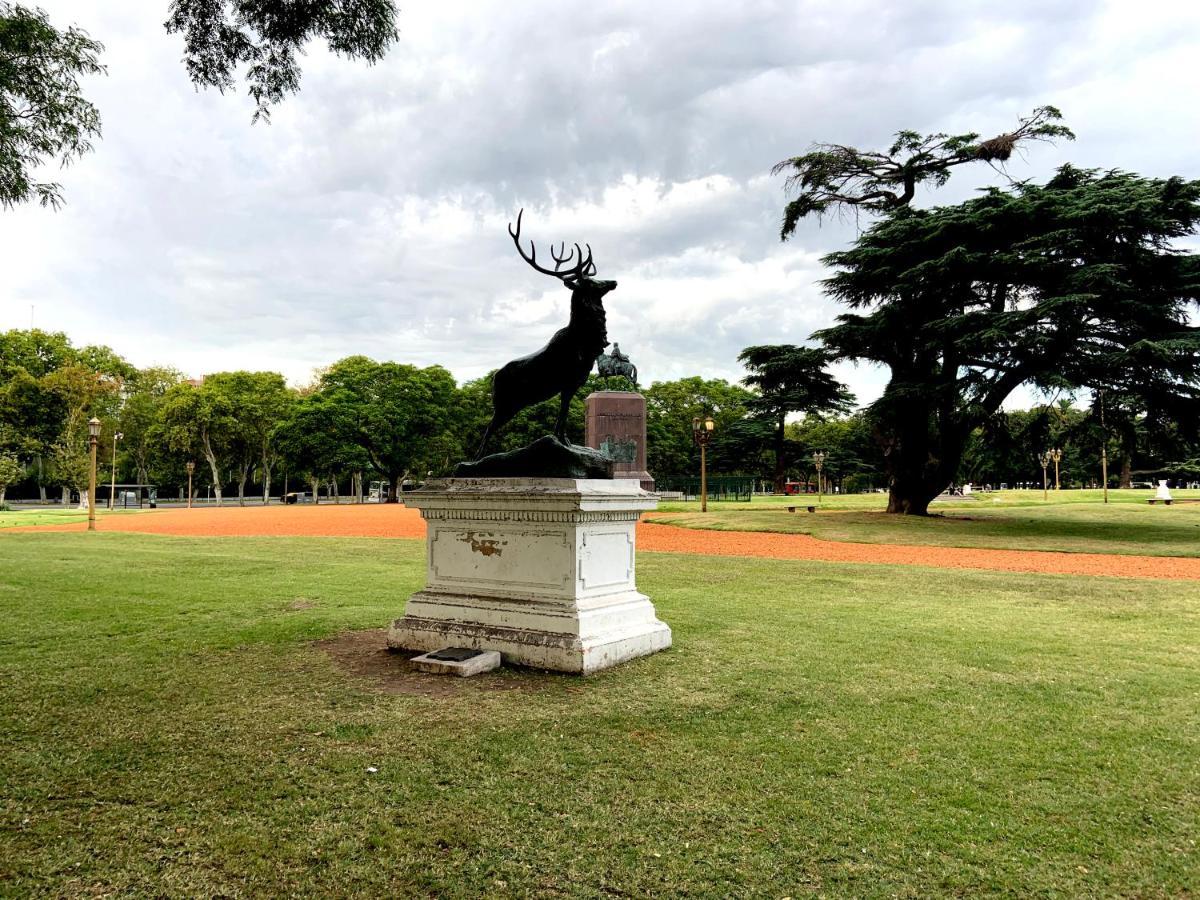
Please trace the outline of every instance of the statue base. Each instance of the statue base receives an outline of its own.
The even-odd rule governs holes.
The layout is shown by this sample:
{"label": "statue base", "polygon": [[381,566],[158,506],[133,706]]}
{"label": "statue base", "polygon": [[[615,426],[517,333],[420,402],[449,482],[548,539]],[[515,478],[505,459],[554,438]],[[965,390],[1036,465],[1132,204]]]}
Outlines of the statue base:
{"label": "statue base", "polygon": [[389,647],[427,651],[450,646],[499,651],[507,662],[563,672],[590,674],[671,646],[671,628],[657,619],[652,602],[635,587],[636,523],[642,512],[657,507],[657,499],[630,480],[550,478],[455,478],[428,484],[405,496],[406,504],[420,509],[427,526],[427,584],[409,599],[403,616],[392,623],[388,635]]}
{"label": "statue base", "polygon": [[459,463],[454,472],[456,478],[557,478],[580,479],[609,479],[613,477],[613,463],[611,459],[593,448],[571,444],[565,444],[552,435],[546,435],[524,447],[511,451],[488,455],[478,460]]}
{"label": "statue base", "polygon": [[646,400],[640,393],[620,391],[601,391],[590,394],[585,401],[585,443],[613,459],[613,478],[636,479],[644,490],[654,491],[654,481],[646,468]]}

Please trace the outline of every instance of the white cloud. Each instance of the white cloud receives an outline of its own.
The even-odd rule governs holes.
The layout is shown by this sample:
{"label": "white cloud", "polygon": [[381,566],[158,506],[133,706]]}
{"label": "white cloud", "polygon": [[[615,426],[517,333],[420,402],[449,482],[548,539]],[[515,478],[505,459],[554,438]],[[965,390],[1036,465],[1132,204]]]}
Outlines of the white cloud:
{"label": "white cloud", "polygon": [[[738,378],[737,352],[748,344],[803,340],[838,312],[820,293],[821,255],[853,239],[853,222],[806,223],[789,244],[777,240],[782,184],[766,174],[773,163],[822,139],[881,146],[896,129],[998,131],[1043,102],[1061,106],[1080,139],[1075,145],[1035,148],[1011,167],[1020,177],[1041,177],[1063,161],[1200,178],[1200,121],[1186,105],[1200,90],[1200,11],[1191,3],[1016,0],[1003,4],[946,0],[817,2],[499,2],[403,5],[400,43],[380,66],[366,68],[314,47],[305,59],[302,91],[277,111],[272,126],[253,125],[247,97],[194,92],[180,62],[180,40],[164,33],[165,0],[60,0],[49,11],[56,23],[79,23],[105,43],[110,75],[87,83],[105,119],[98,151],[60,174],[69,206],[57,213],[30,207],[0,214],[0,327],[27,327],[31,303],[39,327],[67,330],[77,342],[107,342],[137,363],[173,363],[194,374],[230,368],[274,368],[301,383],[316,369],[350,353],[447,366],[461,378],[474,377],[536,347],[567,320],[567,293],[523,265],[513,250],[505,225],[525,206],[525,234],[544,248],[558,240],[591,242],[601,275],[621,282],[607,300],[611,331],[648,380],[695,374]],[[997,176],[984,170],[961,174],[927,202],[951,202]],[[863,401],[878,395],[884,379],[867,367],[838,367]]]}

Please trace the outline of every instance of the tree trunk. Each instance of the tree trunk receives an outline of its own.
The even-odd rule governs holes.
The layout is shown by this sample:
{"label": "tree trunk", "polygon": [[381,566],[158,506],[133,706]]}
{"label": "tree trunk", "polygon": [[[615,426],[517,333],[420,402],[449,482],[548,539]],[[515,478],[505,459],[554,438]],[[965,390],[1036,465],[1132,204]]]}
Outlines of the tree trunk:
{"label": "tree trunk", "polygon": [[887,513],[907,515],[918,515],[923,516],[928,515],[928,507],[933,497],[926,497],[922,494],[912,495],[899,491],[894,486],[890,489]]}
{"label": "tree trunk", "polygon": [[942,424],[940,432],[930,434],[926,427],[930,417],[917,407],[899,420],[903,423],[899,434],[877,435],[886,459],[889,478],[889,494],[888,513],[907,515],[927,515],[929,503],[950,485],[958,471],[969,430],[964,422]]}
{"label": "tree trunk", "polygon": [[319,504],[319,479],[314,476],[311,480],[314,504]]}
{"label": "tree trunk", "polygon": [[61,501],[63,506],[70,506],[70,501],[71,489],[67,485],[62,486]]}
{"label": "tree trunk", "polygon": [[329,487],[330,488],[329,493],[333,496],[335,504],[340,505],[340,495],[338,489],[338,485],[336,476],[330,480]]}
{"label": "tree trunk", "polygon": [[270,501],[270,489],[272,477],[273,462],[265,441],[262,448],[261,461],[261,465],[263,481],[263,505],[269,505]]}
{"label": "tree trunk", "polygon": [[245,507],[245,487],[251,467],[248,462],[242,465],[239,472],[238,495],[238,502],[241,507]]}
{"label": "tree trunk", "polygon": [[386,503],[399,503],[398,491],[399,489],[399,479],[393,475],[390,475],[388,483],[388,489]]}
{"label": "tree trunk", "polygon": [[1127,453],[1122,455],[1120,474],[1119,488],[1124,489],[1131,489],[1131,456]]}
{"label": "tree trunk", "polygon": [[222,506],[222,482],[217,460],[208,439],[207,434],[202,434],[202,450],[206,460],[209,463],[212,480],[212,490],[215,497],[216,506]]}
{"label": "tree trunk", "polygon": [[37,465],[38,473],[37,477],[40,502],[44,504],[48,501],[44,481],[44,464],[42,455],[38,453],[37,460]]}
{"label": "tree trunk", "polygon": [[7,486],[5,485],[0,485],[0,507],[3,507],[5,501]]}

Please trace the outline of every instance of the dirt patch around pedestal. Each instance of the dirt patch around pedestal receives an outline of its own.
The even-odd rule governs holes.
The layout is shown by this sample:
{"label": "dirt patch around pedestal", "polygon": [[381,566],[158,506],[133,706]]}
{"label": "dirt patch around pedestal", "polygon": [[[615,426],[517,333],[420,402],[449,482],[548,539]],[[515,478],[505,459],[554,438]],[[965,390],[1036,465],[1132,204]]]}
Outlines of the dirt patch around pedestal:
{"label": "dirt patch around pedestal", "polygon": [[387,694],[420,696],[435,699],[477,695],[481,693],[536,690],[544,681],[558,676],[521,669],[503,669],[467,678],[457,676],[432,674],[417,670],[409,662],[418,652],[390,650],[387,645],[387,629],[381,628],[361,631],[349,631],[312,643],[314,648],[327,655],[340,672],[363,682],[364,687]]}

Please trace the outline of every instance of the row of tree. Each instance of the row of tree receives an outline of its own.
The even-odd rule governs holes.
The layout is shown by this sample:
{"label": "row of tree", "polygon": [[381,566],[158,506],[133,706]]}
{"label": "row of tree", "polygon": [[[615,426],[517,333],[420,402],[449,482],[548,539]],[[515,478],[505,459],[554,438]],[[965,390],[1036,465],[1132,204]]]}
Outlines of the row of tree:
{"label": "row of tree", "polygon": [[[9,487],[46,500],[48,487],[68,494],[85,490],[89,471],[87,420],[96,415],[102,422],[99,463],[121,483],[173,487],[186,483],[186,461],[197,463],[197,483],[220,503],[232,490],[243,505],[251,491],[267,502],[282,479],[302,480],[336,495],[346,485],[352,496],[361,496],[365,477],[388,482],[392,500],[404,479],[444,474],[475,451],[491,413],[491,375],[459,385],[447,370],[350,356],[321,371],[312,384],[295,390],[274,372],[219,372],[194,381],[167,367],[138,369],[105,347],[73,347],[65,334],[15,330],[0,335],[0,501]],[[693,417],[715,415],[719,434],[711,458],[724,471],[785,476],[782,436],[786,404],[797,402],[796,386],[784,397],[777,385],[746,386],[695,377],[656,383],[646,390],[651,470],[668,479],[693,476],[697,460],[690,427]],[[557,408],[549,402],[524,410],[497,438],[495,449],[509,451],[551,431]],[[568,426],[571,439],[582,443],[586,395],[594,390],[626,386],[623,380],[594,377],[572,402]],[[763,356],[762,371],[770,370],[769,348],[750,348]],[[813,376],[802,366],[797,377],[811,381]],[[820,372],[816,384],[833,384]]]}
{"label": "row of tree", "polygon": [[[365,479],[387,481],[392,499],[403,480],[445,474],[475,449],[490,416],[490,376],[459,385],[446,369],[350,357],[333,364],[305,388],[292,389],[278,372],[221,372],[193,382],[169,367],[136,368],[105,347],[74,348],[64,334],[15,330],[0,335],[0,502],[12,486],[24,496],[46,499],[48,488],[83,493],[88,479],[87,419],[101,418],[100,463],[105,473],[115,470],[118,482],[177,489],[187,482],[185,462],[197,462],[196,484],[221,502],[232,490],[243,505],[251,491],[264,502],[297,482],[332,496],[364,494]],[[853,398],[825,372],[822,351],[781,346],[747,348],[741,355],[750,372],[744,384],[694,377],[655,383],[646,389],[649,468],[662,484],[695,477],[699,463],[691,432],[693,418],[712,415],[717,427],[707,455],[712,473],[748,476],[780,487],[787,480],[815,483],[812,453],[823,452],[825,480],[849,492],[888,485],[888,460],[878,441],[878,422],[870,409],[848,413]],[[1188,424],[1151,420],[1124,394],[1097,396],[1086,410],[1064,399],[1029,411],[998,411],[969,433],[954,479],[984,484],[1035,482],[1040,474],[1038,457],[1051,446],[1064,451],[1060,468],[1066,485],[1097,483],[1101,446],[1114,462],[1114,482],[1126,486],[1139,475],[1195,478],[1200,446]],[[498,438],[498,450],[514,449],[550,431],[557,411],[553,401],[525,410]],[[621,382],[594,377],[571,405],[568,433],[581,442],[586,393],[625,386]]]}

